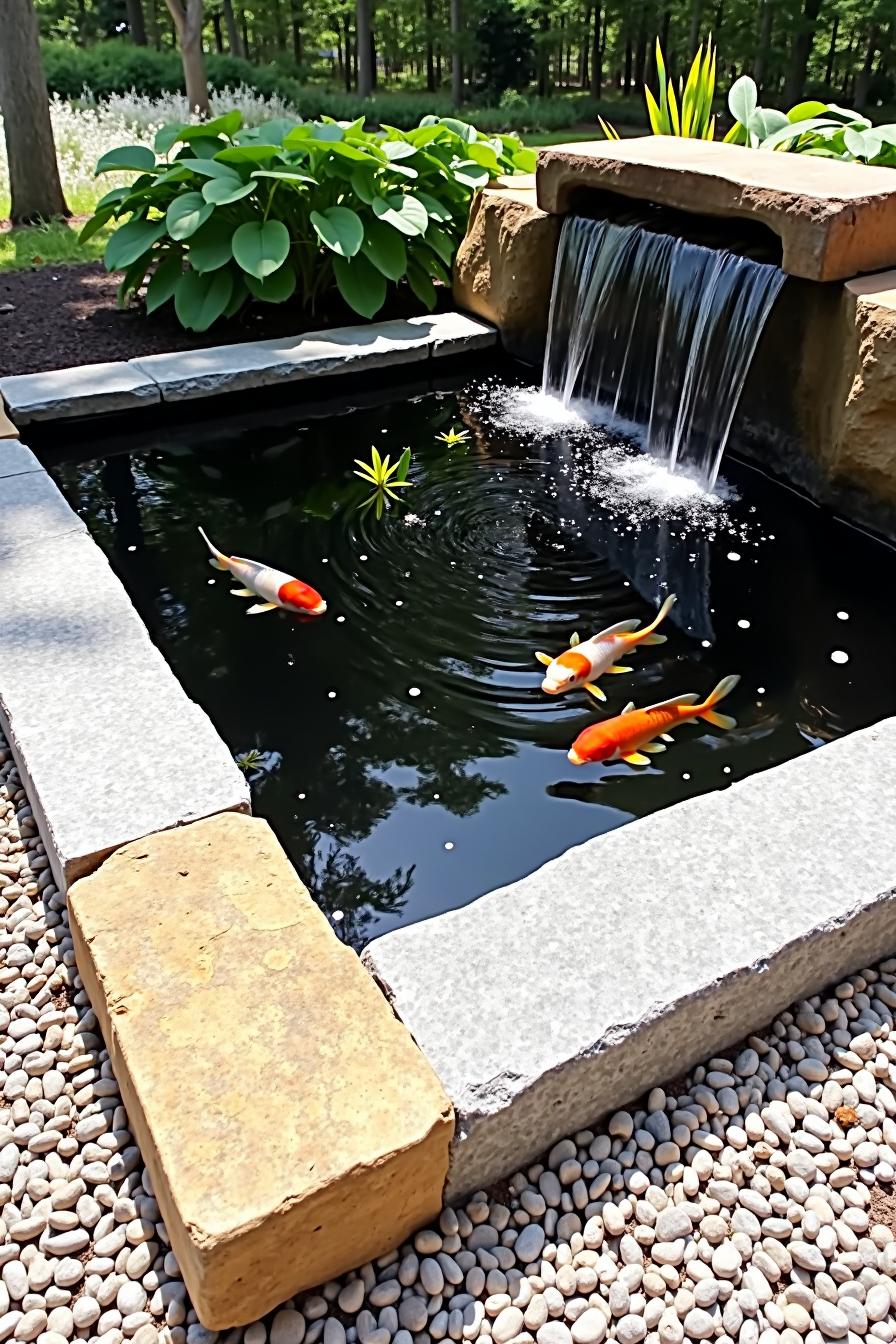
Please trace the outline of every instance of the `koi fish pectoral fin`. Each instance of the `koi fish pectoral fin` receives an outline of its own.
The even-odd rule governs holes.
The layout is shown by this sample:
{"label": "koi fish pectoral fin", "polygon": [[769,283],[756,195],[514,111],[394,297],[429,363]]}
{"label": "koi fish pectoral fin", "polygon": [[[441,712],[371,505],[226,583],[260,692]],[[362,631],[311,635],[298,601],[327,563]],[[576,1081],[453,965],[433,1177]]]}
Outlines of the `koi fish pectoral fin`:
{"label": "koi fish pectoral fin", "polygon": [[227,566],[214,558],[210,558],[208,562],[210,566],[217,570],[227,572]]}
{"label": "koi fish pectoral fin", "polygon": [[255,597],[258,595],[253,590],[246,588],[238,588],[230,590],[230,596],[246,598]]}
{"label": "koi fish pectoral fin", "polygon": [[644,752],[652,754],[660,753],[666,751],[666,746],[661,742],[657,741],[646,745],[643,748]]}
{"label": "koi fish pectoral fin", "polygon": [[633,618],[617,623],[608,627],[592,637],[594,641],[618,635],[628,633],[633,631],[639,626],[640,622],[638,618]]}
{"label": "koi fish pectoral fin", "polygon": [[634,765],[649,765],[650,761],[648,756],[636,751],[622,757],[625,762]]}
{"label": "koi fish pectoral fin", "polygon": [[660,733],[660,739],[665,742],[669,743],[673,743],[674,739],[672,735],[668,733]]}
{"label": "koi fish pectoral fin", "polygon": [[737,726],[737,722],[734,717],[711,710],[709,710],[701,716],[706,722],[723,729],[732,729]]}
{"label": "koi fish pectoral fin", "polygon": [[584,683],[583,688],[596,698],[602,701],[605,701],[607,697],[600,687],[593,683]]}
{"label": "koi fish pectoral fin", "polygon": [[667,642],[667,636],[658,634],[651,634],[641,641],[645,646],[660,645]]}
{"label": "koi fish pectoral fin", "polygon": [[631,667],[620,665],[615,665],[607,669],[607,674],[624,674],[634,671]]}
{"label": "koi fish pectoral fin", "polygon": [[540,651],[536,651],[534,657],[542,664],[546,666],[550,665],[553,660],[550,656],[545,653]]}
{"label": "koi fish pectoral fin", "polygon": [[570,643],[569,647],[572,648],[576,647],[580,642],[580,637],[577,631],[573,633],[570,639]]}
{"label": "koi fish pectoral fin", "polygon": [[277,609],[278,604],[273,602],[259,603],[247,609],[246,615],[261,614],[265,612]]}
{"label": "koi fish pectoral fin", "polygon": [[635,707],[634,701],[630,701],[621,711],[621,716],[628,714],[634,711]]}

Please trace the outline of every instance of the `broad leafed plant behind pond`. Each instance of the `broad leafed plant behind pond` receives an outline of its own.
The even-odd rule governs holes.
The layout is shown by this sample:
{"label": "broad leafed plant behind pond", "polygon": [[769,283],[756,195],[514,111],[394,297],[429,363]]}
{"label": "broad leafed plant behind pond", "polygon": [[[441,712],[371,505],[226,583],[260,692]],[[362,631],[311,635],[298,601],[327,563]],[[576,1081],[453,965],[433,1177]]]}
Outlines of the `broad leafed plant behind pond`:
{"label": "broad leafed plant behind pond", "polygon": [[122,300],[139,289],[151,271],[145,299],[149,313],[171,302],[183,327],[206,331],[218,318],[235,314],[250,297],[275,304],[292,299],[311,312],[335,288],[353,310],[370,319],[384,306],[388,287],[406,280],[422,306],[431,311],[436,301],[435,282],[447,283],[474,193],[497,175],[534,169],[534,155],[513,135],[485,137],[468,124],[452,118],[427,117],[411,132],[388,127],[366,132],[362,118],[345,126],[329,120],[314,123],[279,120],[244,129],[239,110],[198,125],[167,125],[156,134],[153,150],[139,145],[117,147],[98,160],[97,172],[130,170],[138,174],[130,186],[116,188],[101,199],[80,237],[85,240],[111,220],[120,221],[104,252],[107,269],[125,272],[119,291]]}

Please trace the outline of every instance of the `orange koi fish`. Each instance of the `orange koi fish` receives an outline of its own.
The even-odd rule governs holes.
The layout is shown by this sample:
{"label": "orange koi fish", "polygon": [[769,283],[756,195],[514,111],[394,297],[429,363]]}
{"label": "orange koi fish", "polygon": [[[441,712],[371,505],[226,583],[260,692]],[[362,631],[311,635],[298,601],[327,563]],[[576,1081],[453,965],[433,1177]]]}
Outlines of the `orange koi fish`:
{"label": "orange koi fish", "polygon": [[542,652],[537,652],[535,656],[547,669],[541,688],[548,694],[560,694],[581,686],[601,701],[606,700],[606,694],[595,684],[602,675],[630,672],[631,668],[617,663],[617,659],[630,654],[640,645],[656,645],[666,642],[666,636],[654,633],[678,599],[673,594],[666,598],[654,620],[644,628],[636,629],[640,621],[636,618],[617,623],[584,641],[574,634],[567,650],[554,659]]}
{"label": "orange koi fish", "polygon": [[641,710],[636,710],[633,703],[629,703],[619,716],[591,725],[579,735],[568,753],[568,759],[573,765],[622,759],[632,765],[648,765],[650,754],[666,751],[666,746],[655,738],[672,741],[668,730],[681,724],[701,719],[721,728],[729,729],[736,726],[736,719],[717,712],[714,707],[735,688],[741,677],[734,675],[723,678],[705,701],[696,704],[698,697],[695,693],[679,696]]}
{"label": "orange koi fish", "polygon": [[216,548],[200,526],[198,530],[210,550],[212,567],[227,572],[247,586],[231,590],[231,595],[238,597],[259,597],[264,600],[248,608],[247,615],[254,615],[278,608],[306,615],[322,615],[326,610],[326,602],[315,589],[286,573],[245,558],[227,556]]}

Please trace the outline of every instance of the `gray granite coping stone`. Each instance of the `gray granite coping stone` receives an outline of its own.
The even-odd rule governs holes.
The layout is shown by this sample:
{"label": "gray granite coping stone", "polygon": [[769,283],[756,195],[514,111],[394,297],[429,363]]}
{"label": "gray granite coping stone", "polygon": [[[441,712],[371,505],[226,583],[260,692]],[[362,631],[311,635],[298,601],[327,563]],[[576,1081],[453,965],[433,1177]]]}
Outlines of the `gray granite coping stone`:
{"label": "gray granite coping stone", "polygon": [[642,1090],[741,1039],[797,999],[896,950],[896,719],[890,719],[718,792],[695,798],[574,848],[528,877],[459,909],[384,935],[368,945],[363,958],[432,1065],[456,1108],[457,1123],[447,1197],[456,1199],[520,1168],[563,1135],[593,1124],[601,1115],[635,1098]]}
{"label": "gray granite coping stone", "polygon": [[[4,594],[0,627],[0,718],[29,792],[58,886],[63,890],[124,842],[226,810],[249,811],[248,786],[204,711],[188,697],[156,647],[99,547],[80,524],[0,552],[0,590]],[[5,515],[7,491],[16,483],[41,481],[56,490],[48,476],[37,474],[0,480],[0,520]]]}
{"label": "gray granite coping stone", "polygon": [[17,438],[0,439],[0,478],[35,472],[43,472],[43,467],[31,450]]}
{"label": "gray granite coping stone", "polygon": [[[87,534],[86,525],[70,507],[47,473],[42,468],[26,470],[16,474],[5,474],[0,469],[0,557],[14,556],[23,550],[30,550],[47,540],[72,534]],[[5,457],[6,440],[0,452],[0,463]],[[3,617],[6,613],[6,601],[4,597]]]}
{"label": "gray granite coping stone", "polygon": [[131,363],[158,384],[163,401],[194,399],[214,394],[293,382],[347,372],[359,372],[426,360],[433,354],[445,354],[497,341],[497,333],[485,324],[455,312],[423,317],[310,332],[294,338],[280,338],[143,357]]}
{"label": "gray granite coping stone", "polygon": [[160,402],[159,390],[155,383],[133,365],[125,362],[109,362],[0,378],[0,392],[18,426],[32,422],[91,415],[100,412],[119,411]]}
{"label": "gray granite coping stone", "polygon": [[220,393],[258,388],[349,372],[362,372],[495,346],[498,332],[490,324],[457,311],[311,332],[296,337],[247,342],[147,356],[120,363],[96,364],[0,379],[0,391],[19,423],[119,411],[153,402],[197,399]]}

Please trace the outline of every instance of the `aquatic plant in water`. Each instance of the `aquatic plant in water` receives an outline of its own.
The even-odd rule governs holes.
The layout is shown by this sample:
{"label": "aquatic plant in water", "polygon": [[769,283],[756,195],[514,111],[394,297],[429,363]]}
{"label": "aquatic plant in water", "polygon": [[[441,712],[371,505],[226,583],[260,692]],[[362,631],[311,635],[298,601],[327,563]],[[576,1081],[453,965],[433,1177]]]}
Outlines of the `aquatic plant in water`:
{"label": "aquatic plant in water", "polygon": [[407,480],[411,457],[410,449],[406,448],[396,463],[390,463],[390,456],[382,457],[376,447],[372,446],[370,463],[355,459],[359,469],[353,474],[374,487],[374,493],[360,506],[366,510],[375,505],[376,518],[381,518],[387,505],[387,498],[397,502],[402,502],[399,495],[393,493],[398,489],[410,487],[413,483]]}
{"label": "aquatic plant in water", "polygon": [[455,446],[469,440],[469,430],[456,430],[452,427],[451,431],[445,431],[437,434],[435,438],[449,446]]}

